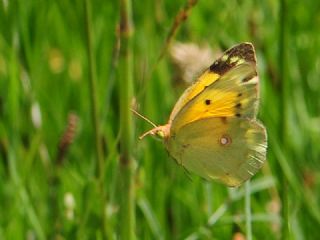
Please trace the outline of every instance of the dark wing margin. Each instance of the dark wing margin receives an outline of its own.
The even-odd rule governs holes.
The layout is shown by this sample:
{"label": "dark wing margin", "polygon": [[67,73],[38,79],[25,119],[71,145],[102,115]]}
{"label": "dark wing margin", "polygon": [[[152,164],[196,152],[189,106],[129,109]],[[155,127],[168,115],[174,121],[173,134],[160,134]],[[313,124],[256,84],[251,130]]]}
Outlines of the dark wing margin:
{"label": "dark wing margin", "polygon": [[224,54],[211,65],[209,69],[211,71],[220,75],[222,75],[228,71],[235,66],[243,62],[250,62],[256,64],[256,60],[254,46],[250,43],[245,42],[237,45],[231,48],[224,52]]}

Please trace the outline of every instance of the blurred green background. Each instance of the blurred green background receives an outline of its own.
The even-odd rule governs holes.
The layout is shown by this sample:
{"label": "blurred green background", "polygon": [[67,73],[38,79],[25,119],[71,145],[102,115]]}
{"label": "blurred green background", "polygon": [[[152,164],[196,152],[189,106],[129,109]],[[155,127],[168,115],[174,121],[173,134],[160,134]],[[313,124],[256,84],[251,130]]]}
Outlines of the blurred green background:
{"label": "blurred green background", "polygon": [[[119,239],[119,233],[128,227],[119,212],[121,208],[120,192],[127,191],[118,184],[126,173],[119,171],[119,91],[122,86],[118,76],[124,73],[119,55],[119,36],[120,3],[116,1],[91,1],[91,21],[87,27],[92,33],[93,68],[96,74],[98,119],[104,164],[99,166],[97,159],[90,96],[88,53],[85,1],[36,1],[13,1],[3,0],[0,4],[0,239]],[[256,48],[260,78],[261,98],[259,118],[267,127],[269,142],[267,163],[245,188],[229,189],[220,184],[207,182],[193,175],[189,176],[168,155],[162,143],[150,137],[138,142],[137,136],[151,127],[143,120],[134,118],[134,156],[135,232],[138,239],[240,239],[318,239],[320,223],[320,177],[319,172],[320,144],[320,32],[320,1],[252,1],[200,1],[190,10],[188,19],[179,25],[178,33],[172,40],[210,46],[216,53],[244,41],[252,42]],[[157,60],[176,16],[187,1],[148,0],[143,2],[133,1],[132,10],[134,31],[132,37],[134,97],[138,110],[157,124],[165,124],[176,100],[185,88],[174,80],[178,74],[167,51],[161,62]]]}

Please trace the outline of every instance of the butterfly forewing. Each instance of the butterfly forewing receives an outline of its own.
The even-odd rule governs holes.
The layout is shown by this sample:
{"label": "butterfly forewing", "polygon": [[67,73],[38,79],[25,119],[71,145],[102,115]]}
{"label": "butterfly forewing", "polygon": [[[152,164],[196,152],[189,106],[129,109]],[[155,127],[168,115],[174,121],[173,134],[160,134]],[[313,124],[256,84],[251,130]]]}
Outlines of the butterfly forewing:
{"label": "butterfly forewing", "polygon": [[197,81],[186,90],[179,99],[173,109],[170,116],[169,123],[171,123],[181,109],[190,101],[196,97],[206,88],[212,84],[221,77],[221,76],[240,63],[249,62],[255,65],[256,62],[255,53],[252,43],[242,43],[233,47],[228,50],[209,67],[209,69],[204,72],[197,80]]}
{"label": "butterfly forewing", "polygon": [[171,126],[172,132],[178,131],[183,125],[201,119],[211,117],[222,117],[255,118],[258,95],[257,85],[258,81],[256,74],[255,66],[248,63],[244,63],[234,67],[226,73],[218,80],[208,87],[195,98],[187,103],[180,111],[172,122]]}
{"label": "butterfly forewing", "polygon": [[203,87],[201,91],[198,89],[197,94],[189,95],[188,90],[182,96],[178,102],[188,99],[187,103],[176,105],[171,115],[170,122],[172,132],[178,131],[179,128],[186,124],[199,119],[210,117],[235,117],[255,118],[258,95],[258,87],[257,89],[258,79],[256,69],[256,63],[253,46],[248,43],[242,43],[225,52],[223,56],[213,63],[211,67],[198,79],[210,79],[211,75],[215,77],[213,81],[208,85],[204,84],[196,86],[198,88]]}

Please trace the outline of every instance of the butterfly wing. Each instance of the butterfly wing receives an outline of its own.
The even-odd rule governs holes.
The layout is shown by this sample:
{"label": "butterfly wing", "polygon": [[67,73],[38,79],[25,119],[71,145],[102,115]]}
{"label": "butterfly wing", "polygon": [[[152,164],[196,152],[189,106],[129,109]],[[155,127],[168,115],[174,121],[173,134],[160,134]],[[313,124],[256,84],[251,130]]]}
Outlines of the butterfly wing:
{"label": "butterfly wing", "polygon": [[171,131],[175,132],[184,125],[191,122],[208,117],[229,117],[240,116],[254,118],[256,114],[256,110],[258,93],[258,87],[257,89],[258,79],[256,69],[256,63],[254,51],[252,44],[248,43],[242,43],[225,52],[220,58],[211,65],[209,69],[202,74],[197,82],[193,85],[181,96],[173,110],[170,117]]}
{"label": "butterfly wing", "polygon": [[212,117],[194,121],[185,125],[166,141],[166,146],[173,158],[187,169],[209,180],[217,180],[229,186],[237,186],[251,177],[261,168],[266,159],[267,138],[265,128],[255,120],[232,117],[227,119],[223,118]]}
{"label": "butterfly wing", "polygon": [[215,61],[205,73],[201,76],[196,84],[192,86],[182,95],[171,114],[169,122],[170,128],[170,134],[165,141],[167,149],[176,160],[187,169],[207,179],[215,179],[229,186],[237,186],[255,174],[262,166],[266,159],[267,138],[265,128],[255,120],[257,112],[258,100],[258,78],[256,70],[256,60],[253,46],[249,43],[242,43],[225,52],[222,57]]}

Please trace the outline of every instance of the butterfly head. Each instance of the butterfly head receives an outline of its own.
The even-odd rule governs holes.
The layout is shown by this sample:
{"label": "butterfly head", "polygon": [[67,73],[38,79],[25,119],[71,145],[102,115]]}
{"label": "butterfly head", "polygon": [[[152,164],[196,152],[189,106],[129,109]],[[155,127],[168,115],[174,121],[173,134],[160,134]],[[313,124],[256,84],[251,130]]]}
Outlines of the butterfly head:
{"label": "butterfly head", "polygon": [[167,125],[159,126],[158,126],[146,132],[138,138],[140,139],[140,140],[144,138],[145,136],[150,135],[157,136],[163,139],[167,139],[170,135],[170,124],[165,124]]}
{"label": "butterfly head", "polygon": [[146,132],[138,138],[140,139],[140,140],[144,138],[145,136],[150,135],[157,136],[165,140],[169,138],[170,134],[170,130],[171,124],[169,123],[165,125],[159,126],[156,125],[151,121],[147,118],[136,111],[137,110],[131,109],[132,112],[138,116],[145,120],[149,123],[154,126],[154,128]]}

